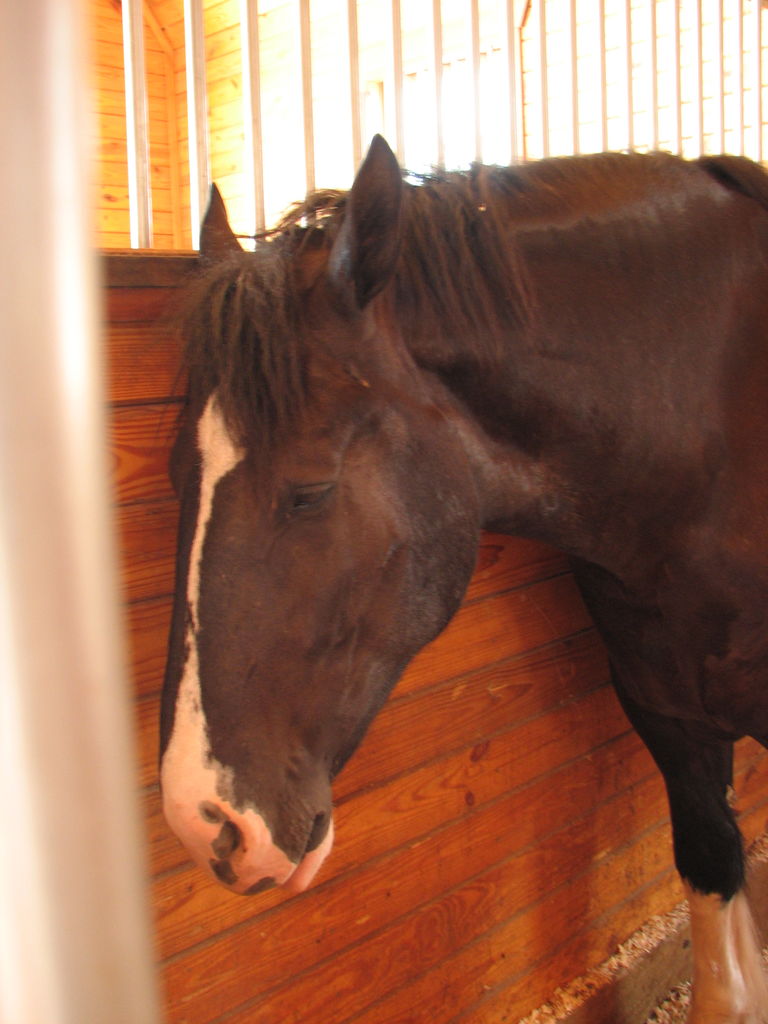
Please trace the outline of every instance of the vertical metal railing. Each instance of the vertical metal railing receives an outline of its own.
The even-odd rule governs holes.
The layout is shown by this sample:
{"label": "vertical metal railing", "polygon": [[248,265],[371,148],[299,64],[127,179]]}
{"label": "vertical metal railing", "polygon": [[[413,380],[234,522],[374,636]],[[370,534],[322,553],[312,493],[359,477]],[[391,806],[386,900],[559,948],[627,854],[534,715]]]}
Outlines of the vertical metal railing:
{"label": "vertical metal railing", "polygon": [[207,201],[210,187],[205,42],[203,0],[184,0],[185,44],[187,109],[191,233],[193,247],[198,248],[201,222]]}
{"label": "vertical metal railing", "polygon": [[359,52],[358,19],[357,0],[347,0],[347,20],[350,97],[350,108],[353,164],[355,168],[361,163],[363,152],[362,129],[361,92]]}
{"label": "vertical metal railing", "polygon": [[762,0],[754,0],[751,21],[751,30],[754,36],[754,43],[751,56],[754,95],[753,100],[753,126],[755,134],[753,153],[756,159],[763,161],[763,106],[762,83],[763,39],[763,21],[762,17],[763,9]]}
{"label": "vertical metal railing", "polygon": [[[375,14],[386,36],[382,51],[390,54],[381,70],[382,121],[400,160],[407,164],[414,137],[412,97],[424,107],[419,112],[432,138],[434,164],[443,165],[449,128],[451,159],[455,161],[459,134],[467,151],[464,160],[481,159],[491,148],[483,132],[507,139],[512,160],[607,147],[669,148],[687,153],[724,146],[763,159],[763,3],[759,0],[635,0],[497,0],[497,9],[487,0],[468,0],[462,5],[427,0],[423,60],[414,67],[412,45],[405,45],[403,0],[338,1],[342,30],[333,41],[348,68],[349,102],[343,101],[352,165],[358,166],[368,142],[364,91],[376,86],[361,39],[370,44],[367,20]],[[265,196],[265,168],[283,157],[285,139],[275,138],[276,120],[265,121],[265,83],[271,75],[270,54],[260,47],[260,20],[291,10],[296,32],[295,59],[303,137],[303,175],[306,187],[347,184],[352,167],[344,164],[344,180],[316,180],[330,163],[319,158],[323,144],[322,104],[317,107],[316,47],[329,44],[315,34],[316,13],[311,0],[284,0],[259,7],[257,0],[240,0],[242,49],[243,151],[244,207],[259,230],[274,213]],[[142,59],[140,0],[124,0],[129,131],[132,244],[151,244],[151,198]],[[203,12],[202,0],[184,0],[186,27],[186,66],[192,235],[196,242],[210,179]],[[491,59],[498,61],[509,93],[503,98],[484,93],[484,68]],[[461,74],[467,75],[461,103],[465,123],[457,136],[454,109],[446,110],[446,89],[453,97]],[[405,129],[404,77],[430,76],[409,90],[408,133]],[[424,139],[419,139],[419,167],[424,163]],[[488,38],[488,19],[494,21],[496,37]],[[456,53],[456,39],[463,39],[464,52]],[[523,81],[530,83],[530,95],[523,97]],[[293,129],[281,122],[283,133]]]}
{"label": "vertical metal railing", "polygon": [[302,90],[302,106],[305,161],[305,179],[307,191],[314,190],[316,185],[315,164],[315,143],[312,74],[312,57],[310,11],[310,0],[299,0],[300,63]]}
{"label": "vertical metal railing", "polygon": [[240,6],[243,95],[244,165],[244,177],[247,191],[246,206],[248,223],[254,225],[257,233],[262,232],[266,225],[264,192],[260,73],[260,48],[258,0],[241,0]]}
{"label": "vertical metal railing", "polygon": [[436,142],[435,163],[439,166],[443,166],[445,162],[445,139],[443,109],[443,45],[441,0],[433,0],[432,9],[432,31],[434,78],[434,105],[436,129]]}
{"label": "vertical metal railing", "polygon": [[[394,149],[401,163],[405,158],[405,148],[403,110],[403,50],[401,8],[400,0],[390,0],[391,14],[390,20],[391,26],[391,61],[392,99],[394,114]],[[438,111],[438,117],[443,116]]]}
{"label": "vertical metal railing", "polygon": [[143,5],[141,0],[123,0],[122,16],[125,78],[126,122],[130,235],[132,247],[149,248],[152,244],[152,204],[150,168],[149,128],[145,60]]}

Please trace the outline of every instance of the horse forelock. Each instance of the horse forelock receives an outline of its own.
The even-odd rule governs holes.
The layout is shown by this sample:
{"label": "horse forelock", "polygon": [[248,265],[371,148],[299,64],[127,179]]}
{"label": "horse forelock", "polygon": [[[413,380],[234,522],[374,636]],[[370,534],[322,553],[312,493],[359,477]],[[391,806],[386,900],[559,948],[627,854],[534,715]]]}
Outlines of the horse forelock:
{"label": "horse forelock", "polygon": [[201,409],[215,391],[218,408],[234,441],[251,449],[268,449],[277,435],[300,414],[306,400],[305,359],[301,326],[301,306],[289,249],[276,241],[263,243],[255,253],[237,254],[205,271],[191,289],[182,327],[186,342],[186,365],[192,406]]}

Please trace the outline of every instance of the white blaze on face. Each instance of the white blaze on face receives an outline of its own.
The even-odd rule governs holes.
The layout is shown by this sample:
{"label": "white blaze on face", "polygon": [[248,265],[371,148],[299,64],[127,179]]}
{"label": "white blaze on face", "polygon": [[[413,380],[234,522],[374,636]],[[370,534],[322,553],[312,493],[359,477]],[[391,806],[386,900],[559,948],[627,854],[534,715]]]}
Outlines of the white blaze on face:
{"label": "white blaze on face", "polygon": [[[236,824],[241,837],[237,848],[227,859],[236,879],[230,886],[242,893],[265,878],[272,878],[280,885],[291,879],[291,889],[306,889],[332,844],[332,826],[320,847],[304,858],[299,869],[274,843],[269,829],[261,815],[254,809],[237,810],[232,804],[232,772],[211,756],[206,722],[202,706],[196,633],[199,627],[199,598],[202,556],[216,491],[220,483],[244,458],[245,453],[232,442],[214,395],[209,399],[198,425],[197,441],[201,462],[200,494],[197,521],[191,547],[186,596],[190,619],[185,637],[186,659],[178,691],[172,733],[162,761],[161,780],[166,820],[200,864],[208,869],[215,858],[212,845],[220,833],[222,822],[228,819]],[[201,814],[201,806],[219,810],[221,817]]]}

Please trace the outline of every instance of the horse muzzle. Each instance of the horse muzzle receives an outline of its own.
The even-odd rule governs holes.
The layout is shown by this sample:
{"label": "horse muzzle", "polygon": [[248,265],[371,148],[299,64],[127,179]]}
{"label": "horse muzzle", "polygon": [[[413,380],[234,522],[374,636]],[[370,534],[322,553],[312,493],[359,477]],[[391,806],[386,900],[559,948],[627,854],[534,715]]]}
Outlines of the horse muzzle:
{"label": "horse muzzle", "polygon": [[334,833],[332,816],[328,813],[318,814],[311,829],[304,854],[296,861],[288,857],[275,840],[265,820],[255,809],[239,811],[220,798],[199,800],[195,803],[188,800],[177,801],[164,790],[164,811],[166,820],[197,863],[231,891],[244,895],[262,892],[274,886],[284,886],[292,895],[308,888],[332,847]]}

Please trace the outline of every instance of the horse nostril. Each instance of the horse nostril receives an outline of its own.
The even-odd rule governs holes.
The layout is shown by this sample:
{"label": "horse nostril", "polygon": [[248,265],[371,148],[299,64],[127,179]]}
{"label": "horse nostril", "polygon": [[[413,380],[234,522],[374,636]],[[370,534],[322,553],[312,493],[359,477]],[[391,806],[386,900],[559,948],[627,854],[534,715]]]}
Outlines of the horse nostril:
{"label": "horse nostril", "polygon": [[216,857],[220,860],[226,860],[238,848],[241,842],[241,832],[232,820],[227,820],[223,822],[217,838],[210,844]]}
{"label": "horse nostril", "polygon": [[327,831],[328,815],[324,811],[315,817],[312,827],[305,849],[305,853],[309,853],[320,845]]}
{"label": "horse nostril", "polygon": [[208,823],[214,824],[226,821],[226,815],[224,811],[215,804],[209,801],[204,801],[199,804],[198,809],[201,818]]}
{"label": "horse nostril", "polygon": [[217,879],[226,885],[233,886],[237,883],[238,877],[228,860],[209,860],[210,867]]}

